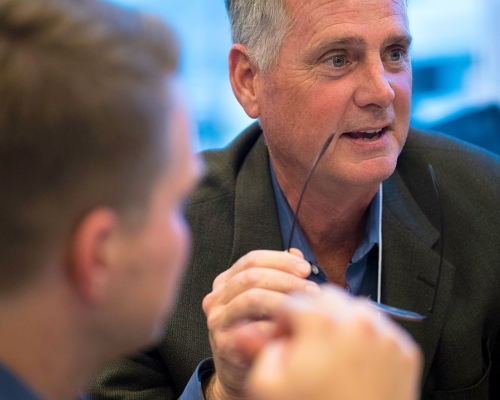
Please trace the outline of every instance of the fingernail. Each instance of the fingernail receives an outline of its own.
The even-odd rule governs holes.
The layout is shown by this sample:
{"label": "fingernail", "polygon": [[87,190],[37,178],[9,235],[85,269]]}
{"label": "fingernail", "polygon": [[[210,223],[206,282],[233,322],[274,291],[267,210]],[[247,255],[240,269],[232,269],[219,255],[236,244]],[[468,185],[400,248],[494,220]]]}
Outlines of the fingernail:
{"label": "fingernail", "polygon": [[304,261],[303,261],[296,263],[296,270],[302,275],[308,276],[310,274],[311,270],[311,266],[308,262]]}
{"label": "fingernail", "polygon": [[306,289],[305,287],[306,293],[313,295],[319,294],[321,291],[320,287],[316,284],[314,283],[310,283],[312,284],[307,284]]}

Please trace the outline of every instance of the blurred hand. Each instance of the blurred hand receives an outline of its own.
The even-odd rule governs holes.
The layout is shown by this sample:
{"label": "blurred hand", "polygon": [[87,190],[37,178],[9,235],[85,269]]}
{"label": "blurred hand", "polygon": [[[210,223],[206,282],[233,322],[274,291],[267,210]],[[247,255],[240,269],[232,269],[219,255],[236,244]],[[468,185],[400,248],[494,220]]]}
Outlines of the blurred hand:
{"label": "blurred hand", "polygon": [[[316,284],[305,279],[310,273],[310,264],[304,260],[301,252],[294,249],[289,252],[267,251],[254,251],[241,258],[230,268],[215,279],[212,292],[206,296],[203,302],[203,309],[206,314],[212,352],[216,370],[205,391],[206,398],[210,400],[248,399],[245,383],[256,352],[276,335],[276,315],[283,307],[291,292],[308,293],[317,293],[321,290]],[[244,337],[252,339],[241,341]]]}
{"label": "blurred hand", "polygon": [[[420,350],[409,335],[386,317],[369,306],[366,301],[353,299],[338,289],[322,286],[322,293],[314,298],[299,296],[285,305],[276,324],[275,338],[267,342],[258,355],[249,374],[248,387],[254,398],[262,400],[366,400],[414,400],[418,399],[422,359]],[[240,339],[243,343],[252,338],[242,330]]]}

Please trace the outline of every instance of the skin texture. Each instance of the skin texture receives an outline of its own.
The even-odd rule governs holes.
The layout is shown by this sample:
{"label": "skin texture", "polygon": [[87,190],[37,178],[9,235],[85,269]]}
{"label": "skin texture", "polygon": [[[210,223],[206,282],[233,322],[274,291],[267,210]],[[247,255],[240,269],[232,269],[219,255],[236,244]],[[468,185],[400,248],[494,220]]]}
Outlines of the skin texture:
{"label": "skin texture", "polygon": [[171,113],[166,131],[157,133],[163,138],[158,143],[165,148],[167,162],[150,194],[143,217],[139,224],[131,224],[128,216],[106,207],[95,208],[83,216],[66,242],[54,247],[39,277],[13,296],[0,300],[0,317],[4,328],[0,332],[0,360],[25,381],[31,388],[43,398],[58,400],[77,398],[94,373],[106,363],[122,355],[150,346],[160,338],[164,322],[175,300],[178,285],[189,248],[189,232],[182,216],[182,203],[197,181],[200,171],[199,160],[190,152],[186,116],[182,106],[178,106]]}
{"label": "skin texture", "polygon": [[[385,400],[389,399],[414,400],[418,398],[418,384],[421,371],[422,357],[414,341],[386,317],[379,315],[361,300],[353,300],[336,288],[323,288],[322,294],[315,298],[297,297],[288,302],[278,321],[281,334],[264,348],[257,358],[249,380],[249,389],[258,400],[305,399],[318,400],[349,399],[362,399]],[[242,334],[242,343],[251,343],[251,338]]]}
{"label": "skin texture", "polygon": [[[281,188],[293,210],[296,206],[302,185],[312,162],[328,136],[335,130],[337,136],[318,166],[302,205],[299,222],[314,256],[332,283],[344,286],[347,266],[365,233],[367,208],[382,182],[393,173],[408,132],[411,91],[410,38],[405,6],[402,1],[392,0],[286,0],[285,9],[292,22],[290,31],[283,43],[274,66],[262,73],[249,59],[246,48],[240,44],[233,45],[229,55],[230,78],[235,95],[249,116],[260,119],[272,163]],[[254,333],[260,346],[269,341],[277,327],[273,317],[293,291],[304,292],[306,287],[296,279],[307,275],[297,273],[287,255],[263,251],[246,256],[215,280],[212,293],[207,296],[203,305],[207,318],[216,371],[204,391],[209,399],[241,399],[249,396],[244,384],[254,359],[241,347],[237,333],[242,327]],[[383,129],[380,134],[359,134],[359,131]],[[360,139],[362,135],[375,137],[368,141]]]}

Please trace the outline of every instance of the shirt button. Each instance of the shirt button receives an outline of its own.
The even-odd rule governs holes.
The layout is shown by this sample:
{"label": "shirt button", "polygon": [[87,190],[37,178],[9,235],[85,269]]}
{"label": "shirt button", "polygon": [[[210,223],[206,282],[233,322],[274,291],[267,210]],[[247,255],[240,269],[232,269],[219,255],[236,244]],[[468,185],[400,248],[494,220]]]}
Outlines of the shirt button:
{"label": "shirt button", "polygon": [[319,270],[317,266],[313,264],[311,267],[312,273],[316,275],[319,273]]}

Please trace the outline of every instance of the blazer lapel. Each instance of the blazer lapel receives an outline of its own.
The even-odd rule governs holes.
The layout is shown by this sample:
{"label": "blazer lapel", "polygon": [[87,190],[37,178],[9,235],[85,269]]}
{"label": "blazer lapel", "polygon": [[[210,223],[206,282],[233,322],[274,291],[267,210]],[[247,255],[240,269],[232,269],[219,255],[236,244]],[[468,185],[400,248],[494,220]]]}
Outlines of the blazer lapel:
{"label": "blazer lapel", "polygon": [[[425,381],[434,356],[442,327],[446,317],[452,290],[455,267],[444,259],[439,284],[437,282],[440,257],[439,252],[439,232],[429,221],[415,201],[397,170],[383,185],[384,192],[382,234],[383,241],[382,286],[382,303],[416,312],[428,316],[423,323],[402,322],[401,324],[415,339],[422,347],[425,359],[424,364],[423,381]],[[428,311],[432,305],[434,294],[437,289],[434,311],[430,315]],[[429,201],[435,201],[438,208],[438,201],[433,193],[429,193]]]}
{"label": "blazer lapel", "polygon": [[235,193],[235,213],[233,247],[230,264],[231,265],[248,252],[257,249],[283,250],[283,247],[276,203],[270,174],[269,157],[263,136],[261,136],[250,151],[244,161],[237,178]]}

